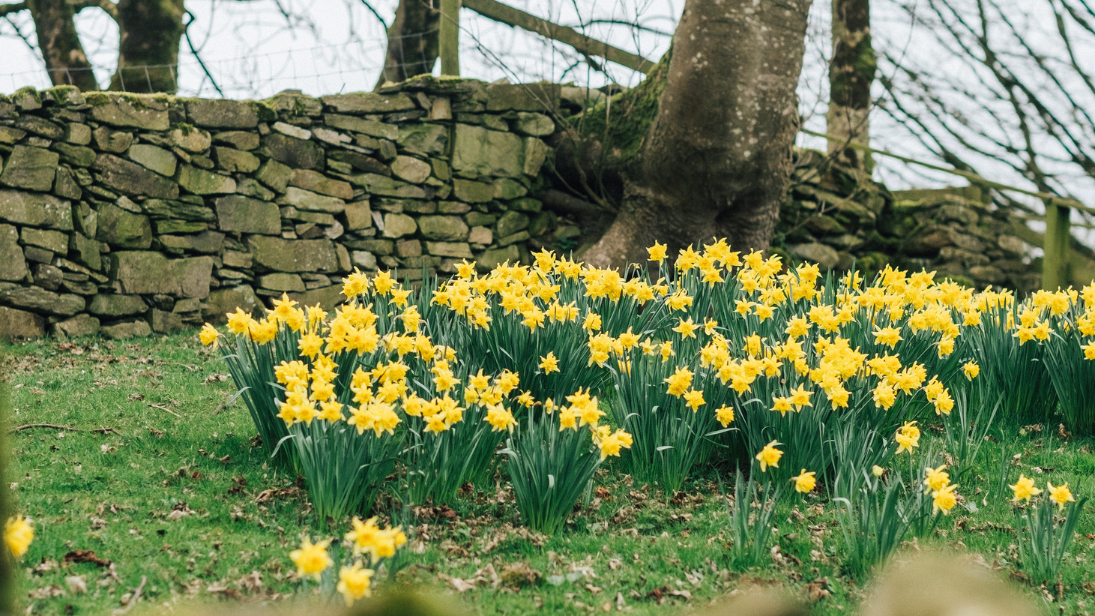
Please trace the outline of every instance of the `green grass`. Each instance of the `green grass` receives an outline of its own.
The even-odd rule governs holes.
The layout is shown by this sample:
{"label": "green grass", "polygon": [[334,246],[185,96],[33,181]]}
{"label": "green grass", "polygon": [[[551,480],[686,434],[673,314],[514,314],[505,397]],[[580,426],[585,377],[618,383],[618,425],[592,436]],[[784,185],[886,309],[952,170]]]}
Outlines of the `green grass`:
{"label": "green grass", "polygon": [[[229,403],[234,389],[224,364],[187,334],[126,343],[86,340],[73,345],[46,341],[3,347],[12,395],[10,426],[45,423],[73,429],[27,428],[9,436],[15,509],[35,520],[37,539],[17,568],[19,612],[47,614],[109,614],[147,576],[142,600],[132,613],[203,600],[273,600],[299,590],[287,555],[305,532],[315,537],[341,535],[348,528],[320,529],[296,480],[266,467],[249,415],[240,403]],[[520,525],[512,490],[499,475],[493,484],[464,494],[450,510],[421,510],[404,520],[411,538],[388,585],[423,585],[441,593],[457,593],[450,577],[479,585],[458,595],[474,614],[519,614],[531,611],[584,613],[624,604],[635,614],[669,614],[749,586],[776,586],[807,602],[826,591],[829,595],[812,602],[817,614],[853,612],[866,594],[842,569],[843,543],[831,505],[823,495],[788,497],[777,510],[775,535],[781,559],[744,572],[730,568],[729,522],[717,479],[729,480],[734,469],[704,468],[672,499],[627,477],[616,459],[598,472],[594,500],[575,514],[562,532],[550,537],[530,535]],[[1095,569],[1095,517],[1088,506],[1063,570],[1062,587],[1043,591],[1014,574],[1014,520],[1006,494],[995,494],[1003,452],[1010,484],[1023,472],[1039,482],[1069,483],[1077,494],[1091,494],[1095,464],[1092,440],[1063,438],[1052,425],[1040,431],[1004,422],[1002,443],[996,436],[981,449],[979,464],[966,476],[952,478],[976,513],[960,506],[917,546],[980,555],[1049,612],[1084,613],[1095,599],[1090,571]],[[96,564],[65,562],[66,553],[85,549],[114,564],[114,574]],[[920,451],[942,449],[943,434],[926,428]],[[69,576],[86,576],[87,593],[75,594],[65,585]],[[382,495],[380,511],[400,522],[403,513]]]}

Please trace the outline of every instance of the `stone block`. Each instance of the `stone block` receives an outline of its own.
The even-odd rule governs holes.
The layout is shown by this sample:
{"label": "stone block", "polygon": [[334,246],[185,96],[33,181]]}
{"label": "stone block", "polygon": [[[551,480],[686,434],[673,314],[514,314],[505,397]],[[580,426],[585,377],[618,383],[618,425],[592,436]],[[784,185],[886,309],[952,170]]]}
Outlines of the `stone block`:
{"label": "stone block", "polygon": [[148,199],[140,203],[140,209],[154,219],[174,219],[205,222],[213,222],[218,218],[213,210],[203,204],[197,204],[184,201],[174,201],[155,199]]}
{"label": "stone block", "polygon": [[188,165],[184,164],[180,167],[177,180],[180,187],[191,193],[198,195],[223,194],[231,194],[236,192],[236,183],[233,178]]}
{"label": "stone block", "polygon": [[138,337],[145,337],[151,335],[152,331],[147,321],[134,321],[101,326],[99,334],[108,339],[128,339]]}
{"label": "stone block", "polygon": [[226,321],[225,314],[241,309],[248,313],[253,313],[260,304],[258,299],[254,292],[253,288],[246,284],[242,284],[234,287],[212,290],[202,305],[202,314],[203,318],[213,323],[222,323]]}
{"label": "stone block", "polygon": [[122,292],[129,294],[159,294],[202,298],[208,295],[213,259],[208,256],[169,260],[161,253],[145,251],[123,251],[111,253],[109,257],[112,278],[116,280]]}
{"label": "stone block", "polygon": [[546,161],[551,150],[541,139],[534,137],[529,137],[524,140],[524,151],[523,174],[533,177],[538,176],[543,165]]}
{"label": "stone block", "polygon": [[27,133],[25,131],[8,126],[0,125],[0,144],[12,145],[20,141]]}
{"label": "stone block", "polygon": [[83,192],[75,178],[72,171],[62,166],[56,167],[56,174],[54,183],[53,194],[63,199],[74,200],[78,200],[82,197]]}
{"label": "stone block", "polygon": [[218,254],[222,251],[224,243],[224,233],[206,230],[199,233],[190,235],[160,235],[157,239],[164,248],[177,251],[187,251],[205,254]]}
{"label": "stone block", "polygon": [[455,201],[441,201],[438,208],[438,213],[445,214],[464,214],[469,212],[471,208],[468,204]]}
{"label": "stone block", "polygon": [[[168,138],[171,144],[184,150],[193,153],[200,153],[206,151],[211,146],[212,138],[208,132],[188,125],[184,125],[174,129],[169,133]],[[256,134],[255,138],[256,142],[258,138]]]}
{"label": "stone block", "polygon": [[425,199],[427,195],[424,189],[419,186],[403,182],[386,176],[373,174],[359,174],[346,177],[353,184],[364,187],[367,192],[372,195],[398,198]]}
{"label": "stone block", "polygon": [[99,151],[120,154],[125,152],[132,144],[134,140],[133,134],[129,132],[113,130],[105,126],[101,126],[92,133]]}
{"label": "stone block", "polygon": [[791,253],[801,259],[816,263],[823,269],[831,269],[836,266],[840,258],[836,250],[826,245],[815,242],[791,247]]}
{"label": "stone block", "polygon": [[323,212],[334,214],[342,213],[345,208],[345,203],[342,199],[319,194],[293,186],[288,187],[284,196],[278,199],[279,204],[292,206],[300,210]]}
{"label": "stone block", "polygon": [[383,139],[396,140],[399,134],[399,127],[395,125],[357,117],[337,114],[326,114],[323,121],[327,126],[337,129],[364,134]]}
{"label": "stone block", "polygon": [[237,194],[243,195],[265,201],[272,201],[277,194],[268,189],[253,178],[247,177],[237,179]]}
{"label": "stone block", "polygon": [[498,220],[495,231],[497,236],[505,237],[527,228],[530,222],[530,218],[527,215],[514,211],[507,212]]}
{"label": "stone block", "polygon": [[46,333],[46,318],[32,312],[0,306],[0,339],[24,339],[45,337]]}
{"label": "stone block", "polygon": [[223,266],[244,269],[251,269],[253,265],[253,260],[251,254],[234,250],[226,250],[222,255]]}
{"label": "stone block", "polygon": [[528,112],[518,112],[516,118],[512,124],[514,129],[518,132],[529,136],[540,137],[552,134],[555,130],[554,121],[548,116],[540,113]]}
{"label": "stone block", "polygon": [[53,252],[34,246],[24,246],[24,254],[27,261],[37,263],[52,263],[54,256]]}
{"label": "stone block", "polygon": [[312,132],[304,128],[283,122],[276,122],[269,127],[274,131],[287,136],[306,141],[312,139]]}
{"label": "stone block", "polygon": [[5,165],[0,173],[0,184],[32,191],[47,192],[52,188],[60,156],[55,152],[42,148],[17,145],[13,150]]}
{"label": "stone block", "polygon": [[449,138],[449,131],[447,126],[436,124],[409,124],[411,125],[400,125],[397,143],[402,149],[430,156],[443,155],[447,149]]}
{"label": "stone block", "polygon": [[1025,251],[1025,245],[1023,241],[1017,237],[1009,235],[1000,235],[997,240],[997,245],[1004,251],[1015,254],[1023,254]]}
{"label": "stone block", "polygon": [[387,238],[398,238],[409,235],[413,235],[418,228],[414,218],[403,214],[387,213],[383,219],[384,224],[383,231],[383,236]]}
{"label": "stone block", "polygon": [[115,317],[120,316],[128,316],[134,314],[145,314],[148,310],[148,304],[137,295],[121,295],[100,293],[93,297],[87,311],[94,315]]}
{"label": "stone block", "polygon": [[90,148],[81,146],[64,143],[55,143],[51,148],[59,153],[59,157],[61,161],[77,167],[87,167],[93,164],[97,156],[96,152]]}
{"label": "stone block", "polygon": [[218,146],[212,149],[219,168],[229,172],[252,173],[260,167],[260,160],[254,155],[246,151]]}
{"label": "stone block", "polygon": [[321,97],[322,102],[328,107],[333,108],[337,113],[356,114],[383,114],[401,111],[408,111],[416,108],[415,102],[406,94],[400,93],[389,95],[383,95],[375,93],[353,93],[351,94],[340,94]]}
{"label": "stone block", "polygon": [[413,157],[407,156],[398,156],[391,164],[392,173],[397,177],[413,184],[423,183],[430,176],[432,168],[429,163]]}
{"label": "stone block", "polygon": [[69,238],[69,250],[72,256],[77,262],[97,271],[102,267],[100,244],[95,240],[89,238],[80,233],[73,233]]}
{"label": "stone block", "polygon": [[167,199],[177,199],[179,195],[179,187],[176,183],[153,172],[140,165],[109,154],[100,154],[91,168],[97,180],[106,187],[111,188],[129,196],[138,196],[142,195],[154,198]]}
{"label": "stone block", "polygon": [[148,144],[133,144],[126,153],[129,159],[142,165],[151,170],[168,177],[172,177],[176,171],[177,160],[174,154],[162,148]]}
{"label": "stone block", "polygon": [[546,83],[512,84],[504,83],[493,83],[486,86],[487,102],[487,111],[511,111],[552,112],[559,108],[560,92],[560,86],[556,84]]}
{"label": "stone block", "polygon": [[277,205],[273,203],[249,198],[237,195],[233,195],[216,199],[215,204],[218,227],[221,231],[253,234],[272,235],[278,235],[281,231],[281,219]]}
{"label": "stone block", "polygon": [[63,257],[67,255],[69,242],[68,235],[59,231],[46,230],[24,227],[20,233],[23,244],[43,248]]}
{"label": "stone block", "polygon": [[456,178],[453,180],[454,196],[459,200],[471,203],[486,203],[493,199],[494,190],[491,184]]}
{"label": "stone block", "polygon": [[280,193],[285,191],[291,177],[293,170],[289,167],[278,162],[272,159],[268,159],[261,165],[256,174],[256,179],[275,191]]}
{"label": "stone block", "polygon": [[348,182],[332,179],[318,172],[310,170],[298,169],[292,171],[289,183],[293,186],[316,193],[345,200],[353,199],[353,188]]}
{"label": "stone block", "polygon": [[459,216],[423,216],[416,220],[422,236],[430,240],[437,240],[450,242],[454,241],[458,242],[468,240],[469,228]]}
{"label": "stone block", "polygon": [[0,303],[16,308],[30,310],[41,313],[66,316],[70,316],[82,311],[85,307],[86,303],[82,297],[72,294],[58,294],[39,287],[16,287],[0,292]]}
{"label": "stone block", "polygon": [[452,168],[456,173],[470,177],[483,176],[517,177],[524,172],[524,157],[525,143],[520,137],[511,133],[488,130],[481,127],[458,123],[455,128],[455,136],[452,157]]}
{"label": "stone block", "polygon": [[212,138],[215,142],[227,144],[238,150],[249,151],[257,149],[260,144],[260,137],[257,133],[249,131],[226,131],[216,133]]}
{"label": "stone block", "polygon": [[94,335],[98,333],[100,328],[100,320],[87,314],[80,314],[68,319],[54,324],[52,328],[53,334],[58,338],[74,338]]}
{"label": "stone block", "polygon": [[0,224],[0,281],[19,281],[26,277],[28,272],[23,249],[18,245],[19,234],[17,228],[11,225]]}
{"label": "stone block", "polygon": [[422,255],[422,246],[420,241],[416,239],[409,240],[403,240],[396,243],[396,255],[401,258],[418,257]]}
{"label": "stone block", "polygon": [[212,128],[247,129],[255,128],[258,124],[259,120],[258,114],[252,103],[227,100],[203,100],[193,99],[186,102],[187,115],[190,122],[197,126]]}
{"label": "stone block", "polygon": [[262,139],[263,146],[272,158],[292,168],[323,170],[325,161],[323,149],[315,142],[298,139],[279,133],[271,133]]}
{"label": "stone block", "polygon": [[120,127],[130,127],[154,131],[164,131],[168,129],[170,124],[168,113],[165,104],[143,96],[138,103],[131,100],[122,95],[114,94],[108,94],[109,102],[94,105],[91,110],[91,117],[102,123]]}
{"label": "stone block", "polygon": [[427,253],[434,256],[471,259],[472,255],[469,244],[464,243],[440,242],[428,241],[425,244]]}
{"label": "stone block", "polygon": [[256,269],[286,272],[337,272],[339,267],[338,256],[333,243],[328,239],[305,240],[288,240],[280,238],[263,236],[250,236],[248,240]]}
{"label": "stone block", "polygon": [[289,291],[302,292],[306,290],[305,284],[302,279],[298,274],[283,273],[278,272],[258,277],[258,286],[265,289],[287,292]]}
{"label": "stone block", "polygon": [[[477,258],[476,262],[478,271],[489,271],[505,263],[516,264],[520,259],[520,251],[516,245],[511,245],[504,248],[498,248],[485,251]],[[458,255],[444,255],[447,256],[460,256]]]}
{"label": "stone block", "polygon": [[58,268],[48,264],[39,264],[34,268],[33,277],[35,286],[38,286],[50,291],[56,291],[61,285],[63,281],[63,272]]}
{"label": "stone block", "polygon": [[113,204],[106,204],[99,208],[96,239],[114,247],[141,250],[150,248],[152,239],[152,231],[150,222],[147,216],[131,213]]}
{"label": "stone block", "polygon": [[352,265],[366,270],[375,270],[377,267],[377,262],[376,258],[372,253],[364,251],[353,251],[351,254]]}
{"label": "stone block", "polygon": [[514,200],[524,196],[528,193],[528,189],[520,183],[512,179],[506,178],[500,178],[493,181],[493,198],[508,201]]}
{"label": "stone block", "polygon": [[370,240],[357,240],[345,241],[344,243],[350,250],[361,250],[370,252],[379,255],[390,255],[394,253],[394,243],[392,240],[380,239],[372,239]]}
{"label": "stone block", "polygon": [[490,228],[480,226],[471,228],[467,241],[473,244],[478,244],[486,246],[490,245],[493,241],[493,234]]}
{"label": "stone block", "polygon": [[350,231],[369,228],[373,225],[371,206],[368,200],[344,204],[344,212],[347,224],[345,228]]}
{"label": "stone block", "polygon": [[151,323],[151,330],[157,333],[167,334],[179,332],[186,328],[182,315],[171,312],[163,311],[155,308],[152,310]]}

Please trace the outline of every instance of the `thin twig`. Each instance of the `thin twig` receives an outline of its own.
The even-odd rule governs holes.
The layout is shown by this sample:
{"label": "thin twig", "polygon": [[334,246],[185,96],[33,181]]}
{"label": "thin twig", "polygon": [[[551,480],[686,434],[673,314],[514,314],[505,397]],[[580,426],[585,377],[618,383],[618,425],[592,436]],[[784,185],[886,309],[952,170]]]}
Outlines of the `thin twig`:
{"label": "thin twig", "polygon": [[155,404],[149,404],[146,406],[153,408],[159,409],[169,413],[177,417],[182,418],[182,416],[166,407],[161,405]]}
{"label": "thin twig", "polygon": [[147,581],[147,576],[142,576],[139,586],[137,587],[129,601],[124,608],[117,609],[112,612],[112,616],[120,616],[129,612],[138,601],[140,599],[142,591]]}
{"label": "thin twig", "polygon": [[28,424],[19,426],[11,429],[8,433],[14,433],[30,429],[41,428],[75,432],[80,432],[81,430],[74,428],[60,425],[39,423],[40,424]]}

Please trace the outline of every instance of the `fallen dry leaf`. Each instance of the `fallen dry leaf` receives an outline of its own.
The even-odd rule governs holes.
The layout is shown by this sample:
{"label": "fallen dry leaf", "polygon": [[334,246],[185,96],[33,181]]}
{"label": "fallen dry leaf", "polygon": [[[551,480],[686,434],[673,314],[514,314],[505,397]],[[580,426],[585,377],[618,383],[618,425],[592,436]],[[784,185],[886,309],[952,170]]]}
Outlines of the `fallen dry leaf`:
{"label": "fallen dry leaf", "polygon": [[108,560],[103,559],[97,556],[94,551],[88,550],[74,550],[67,553],[63,558],[63,562],[70,563],[91,563],[101,567],[110,567],[112,563]]}

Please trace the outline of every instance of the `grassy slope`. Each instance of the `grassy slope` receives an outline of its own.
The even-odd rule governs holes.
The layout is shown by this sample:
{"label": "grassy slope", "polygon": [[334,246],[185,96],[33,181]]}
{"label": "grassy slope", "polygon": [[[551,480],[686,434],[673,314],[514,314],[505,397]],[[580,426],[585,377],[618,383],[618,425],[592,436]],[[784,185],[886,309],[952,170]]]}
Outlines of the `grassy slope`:
{"label": "grassy slope", "polygon": [[[214,378],[226,368],[188,335],[121,343],[90,341],[74,346],[48,341],[5,348],[13,391],[11,424],[51,423],[81,430],[28,429],[11,436],[16,508],[36,521],[37,538],[22,564],[20,609],[38,613],[107,614],[148,575],[141,608],[210,598],[255,600],[295,591],[287,555],[304,532],[320,533],[294,478],[277,475],[264,466],[261,448],[251,447],[251,420],[240,403],[215,411],[234,393],[231,383]],[[461,596],[474,613],[513,614],[537,609],[582,613],[622,602],[636,614],[672,613],[749,585],[777,585],[806,600],[820,588],[831,594],[815,603],[818,614],[848,613],[862,600],[862,588],[840,572],[841,540],[821,496],[790,499],[779,511],[777,537],[785,562],[743,572],[728,571],[728,524],[713,472],[695,479],[672,503],[664,503],[661,495],[633,482],[610,464],[598,477],[599,496],[558,537],[529,537],[520,527],[511,493],[500,480],[461,499],[452,513],[425,511],[406,523],[415,527],[396,580],[431,585],[450,593],[449,576],[482,582]],[[1001,456],[999,443],[985,445],[977,472],[956,480],[981,509],[975,515],[961,510],[943,521],[935,536],[917,543],[979,553],[989,563],[1015,560],[1012,510],[1001,497],[981,503],[995,488]],[[1095,464],[1091,440],[1064,440],[1050,430],[1019,435],[1019,426],[1005,426],[1007,455],[1023,454],[1007,471],[1011,483],[1021,472],[1091,492]],[[1064,570],[1064,613],[1085,613],[1095,591],[1090,571],[1095,569],[1095,518],[1088,507]],[[94,564],[61,562],[71,550],[89,550],[114,563],[118,581]],[[66,576],[86,575],[88,593],[46,597],[51,586],[66,589]],[[515,563],[526,565],[544,577],[522,588],[520,571],[504,572]],[[262,580],[261,590],[246,581],[255,571]],[[1043,597],[1041,590],[1025,584],[1029,597]],[[104,434],[88,432],[105,426],[114,430]],[[922,450],[934,435],[927,429]]]}

